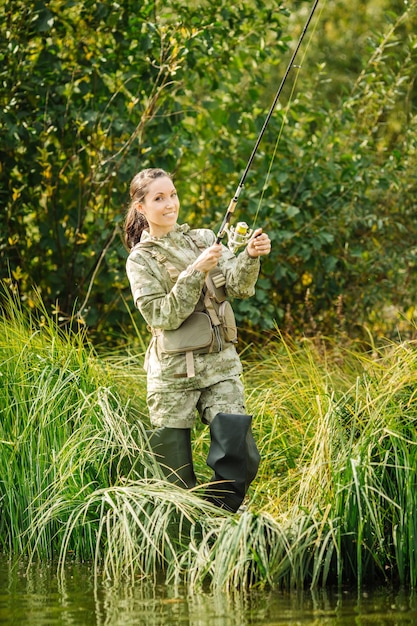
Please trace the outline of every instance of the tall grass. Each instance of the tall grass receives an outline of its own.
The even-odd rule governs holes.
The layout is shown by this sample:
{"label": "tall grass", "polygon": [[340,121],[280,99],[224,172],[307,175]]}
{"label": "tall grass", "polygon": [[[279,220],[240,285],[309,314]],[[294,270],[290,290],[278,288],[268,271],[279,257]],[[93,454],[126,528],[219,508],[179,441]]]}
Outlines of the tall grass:
{"label": "tall grass", "polygon": [[[268,456],[273,459],[274,444],[278,447],[283,443],[286,448],[275,456],[279,463],[271,470],[270,463],[264,463],[257,481],[255,499],[267,511],[282,522],[300,524],[303,510],[312,523],[320,527],[316,554],[303,553],[302,578],[314,585],[331,581],[360,583],[380,580],[395,581],[415,586],[417,561],[415,524],[417,520],[416,460],[417,426],[416,400],[417,382],[417,351],[414,342],[387,343],[378,350],[371,345],[369,351],[334,348],[323,351],[309,341],[300,346],[286,344],[281,340],[264,359],[262,369],[254,368],[250,375],[253,388],[252,396],[254,404],[263,404],[262,384],[276,388],[258,427]],[[273,423],[272,433],[279,431],[279,435],[268,441],[271,419]],[[256,385],[257,377],[267,382]],[[316,557],[321,551],[321,558],[317,562]]]}
{"label": "tall grass", "polygon": [[194,436],[196,469],[201,485],[188,492],[165,482],[146,442],[145,378],[142,368],[142,354],[98,355],[81,333],[64,330],[39,307],[35,312],[26,311],[12,296],[3,296],[0,324],[0,549],[12,555],[28,554],[31,559],[53,560],[63,570],[70,559],[90,561],[95,574],[116,581],[144,578],[156,580],[162,573],[167,581],[186,582],[192,589],[206,584],[223,589],[257,585],[295,587],[392,581],[417,586],[416,400],[417,396],[417,351],[413,342],[388,343],[363,349],[349,344],[309,341],[296,344],[277,334],[271,342],[245,353],[245,372],[248,410],[255,415],[254,430],[262,456],[261,469],[250,491],[247,512],[237,515],[221,512],[201,497],[210,474],[205,464],[208,442],[207,428],[197,424]]}

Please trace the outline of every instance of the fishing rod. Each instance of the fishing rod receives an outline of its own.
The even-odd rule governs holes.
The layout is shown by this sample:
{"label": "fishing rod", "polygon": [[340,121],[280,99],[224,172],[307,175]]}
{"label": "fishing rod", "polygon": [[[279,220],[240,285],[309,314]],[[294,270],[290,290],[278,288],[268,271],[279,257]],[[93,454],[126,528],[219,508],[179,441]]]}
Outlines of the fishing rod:
{"label": "fishing rod", "polygon": [[317,6],[319,0],[315,0],[296,46],[287,67],[273,101],[257,139],[242,176],[240,180],[234,195],[230,202],[219,231],[217,235],[216,243],[220,243],[226,232],[228,236],[228,246],[233,252],[239,247],[246,244],[250,238],[253,232],[245,222],[239,222],[234,229],[230,222],[246,180],[249,171],[268,124],[271,118],[278,101],[287,78],[294,64],[295,59],[308,28]]}

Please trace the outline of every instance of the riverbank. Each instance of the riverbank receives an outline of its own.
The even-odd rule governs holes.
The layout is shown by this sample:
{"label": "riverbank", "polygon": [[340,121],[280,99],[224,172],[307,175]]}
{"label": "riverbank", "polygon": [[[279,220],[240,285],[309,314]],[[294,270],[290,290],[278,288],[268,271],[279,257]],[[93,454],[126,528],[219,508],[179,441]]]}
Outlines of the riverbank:
{"label": "riverbank", "polygon": [[415,544],[417,517],[416,463],[417,439],[416,421],[417,352],[412,341],[358,347],[347,341],[329,342],[308,340],[295,344],[279,335],[243,354],[248,411],[254,414],[254,432],[262,458],[261,470],[249,493],[248,508],[243,515],[223,514],[199,497],[210,475],[205,462],[208,443],[208,431],[198,423],[194,433],[196,470],[200,485],[190,492],[166,484],[146,444],[145,380],[140,353],[98,354],[81,335],[63,331],[40,310],[31,314],[9,301],[0,322],[0,430],[0,543],[3,552],[56,564],[61,571],[69,562],[90,561],[94,577],[116,581],[145,578],[186,584],[190,588],[231,589],[261,587],[289,589],[332,585],[397,584],[416,587],[417,563]]}

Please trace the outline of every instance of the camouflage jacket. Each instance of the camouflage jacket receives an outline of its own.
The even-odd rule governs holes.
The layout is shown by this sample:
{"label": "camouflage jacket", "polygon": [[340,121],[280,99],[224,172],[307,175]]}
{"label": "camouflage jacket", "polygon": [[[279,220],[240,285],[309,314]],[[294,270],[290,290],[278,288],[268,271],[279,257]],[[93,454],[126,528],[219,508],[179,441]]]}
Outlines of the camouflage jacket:
{"label": "camouflage jacket", "polygon": [[[139,310],[147,324],[154,329],[175,330],[193,313],[200,299],[205,281],[205,274],[190,267],[203,249],[215,243],[217,237],[213,231],[206,229],[191,230],[188,224],[176,226],[175,230],[160,238],[151,237],[147,231],[143,232],[141,241],[132,249],[127,260],[126,267],[135,305]],[[254,294],[260,266],[259,258],[251,258],[245,250],[237,256],[231,252],[224,246],[219,265],[226,279],[226,294],[232,298],[248,298]],[[184,355],[172,355],[162,358],[152,340],[148,350],[148,388],[155,389],[171,386],[173,379],[170,375],[175,373],[174,380],[178,383],[182,377],[181,372],[185,371]],[[232,346],[225,351],[228,355],[198,355],[197,362],[202,364],[208,360],[213,363],[226,359],[230,360],[233,351],[236,355],[233,359],[235,366],[229,363],[229,370],[238,373],[241,369],[235,348]],[[183,388],[180,384],[175,384],[176,388]],[[164,367],[170,362],[170,368]],[[196,379],[194,385],[200,385]]]}

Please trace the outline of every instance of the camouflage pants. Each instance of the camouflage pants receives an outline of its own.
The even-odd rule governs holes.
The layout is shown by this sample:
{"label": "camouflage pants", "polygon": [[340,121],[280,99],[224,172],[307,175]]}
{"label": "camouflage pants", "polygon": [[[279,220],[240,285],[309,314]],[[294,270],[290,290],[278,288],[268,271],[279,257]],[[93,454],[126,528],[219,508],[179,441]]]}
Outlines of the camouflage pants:
{"label": "camouflage pants", "polygon": [[239,376],[232,376],[202,389],[149,391],[147,399],[151,424],[155,427],[182,428],[193,428],[197,410],[204,423],[210,424],[218,412],[241,414],[246,412],[244,402],[244,388]]}

